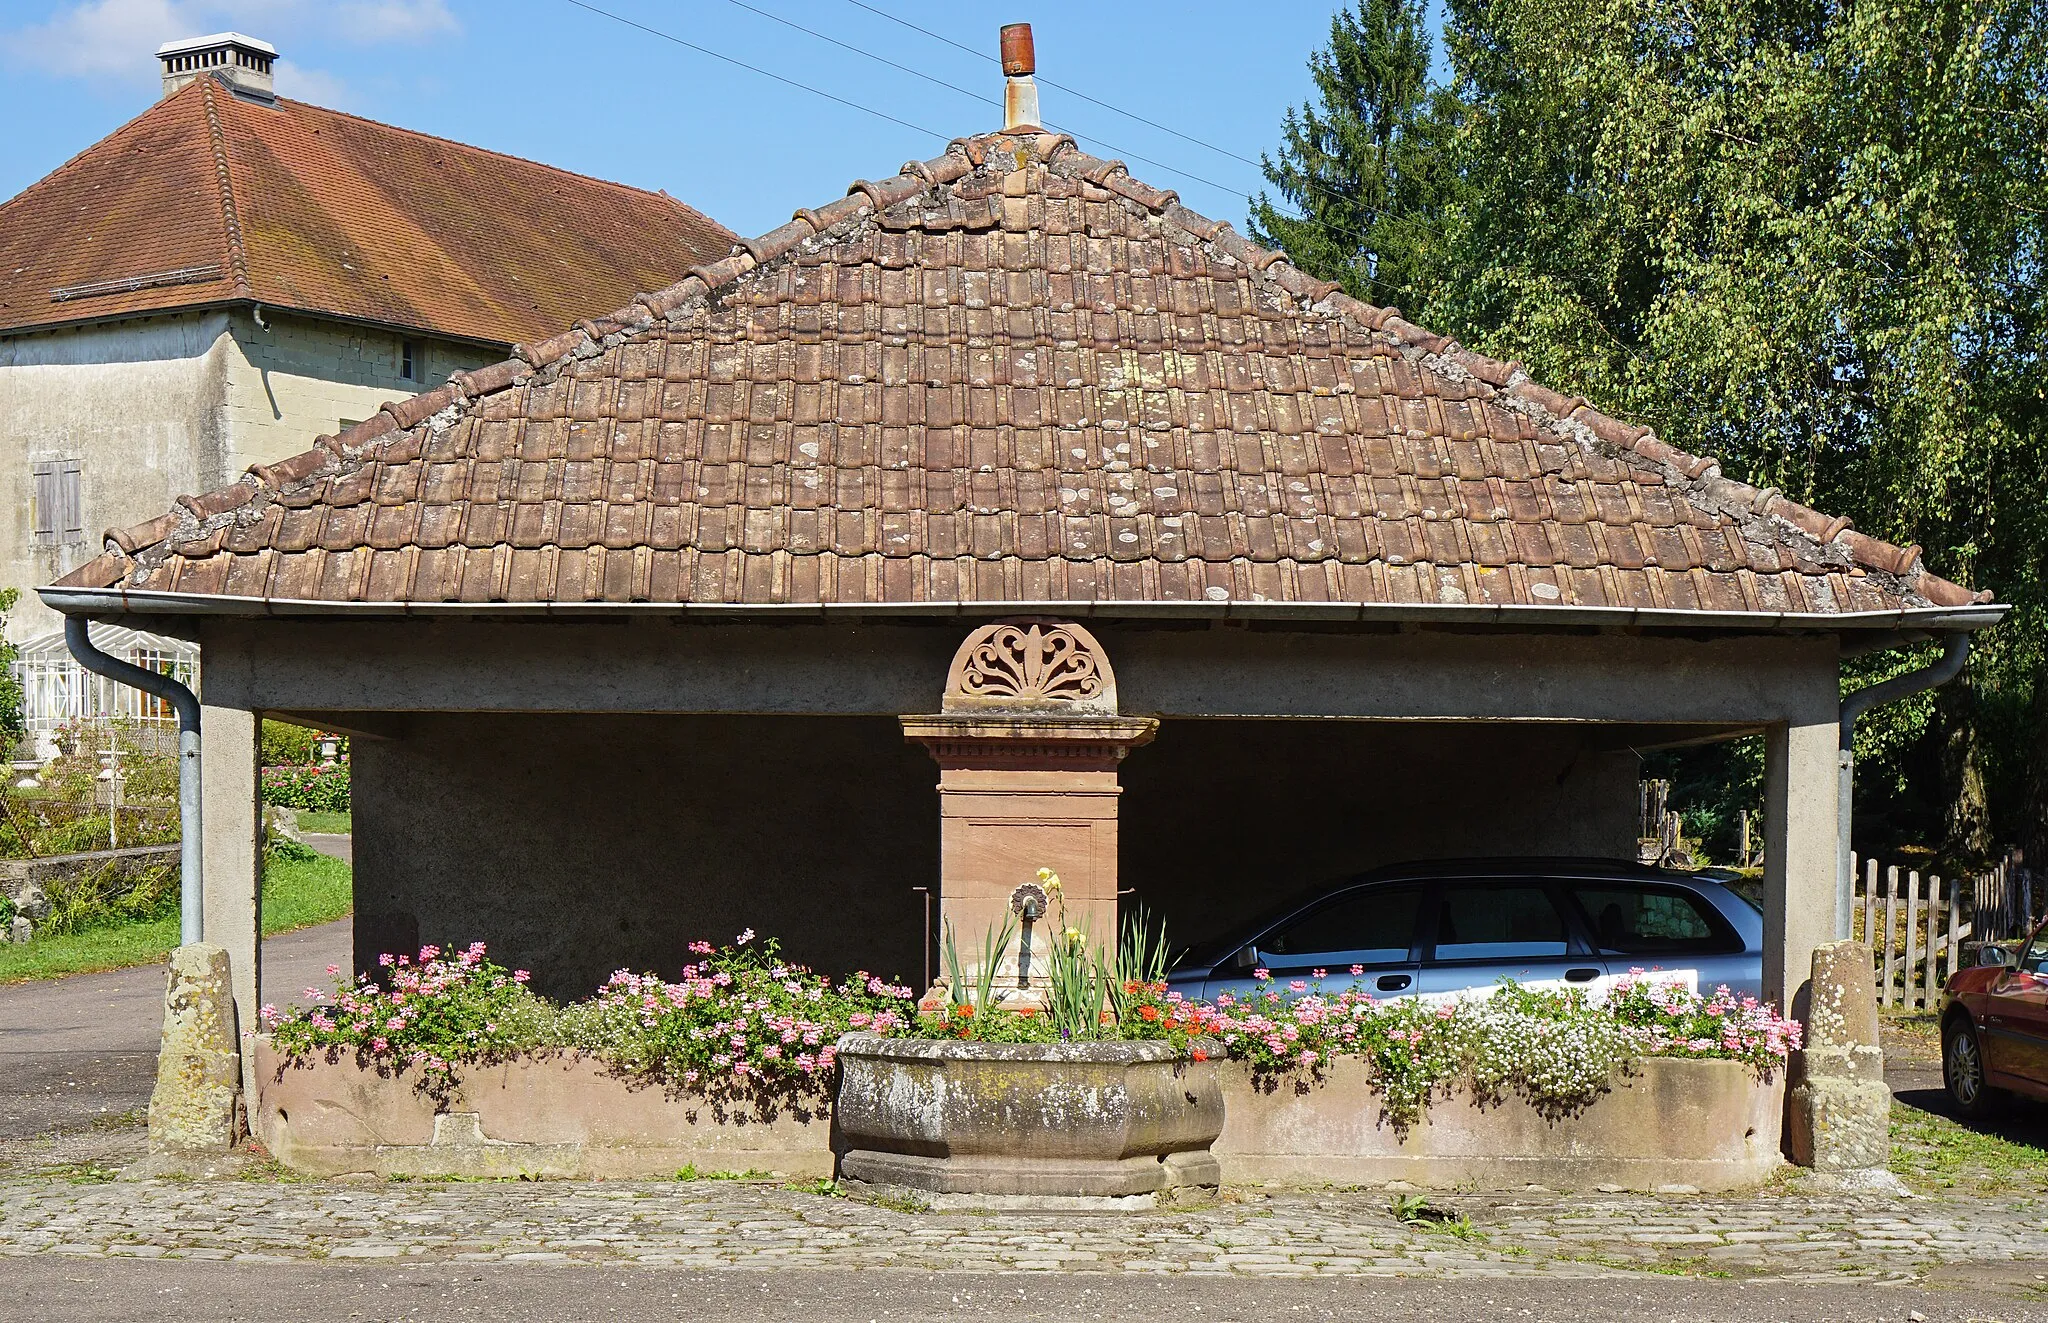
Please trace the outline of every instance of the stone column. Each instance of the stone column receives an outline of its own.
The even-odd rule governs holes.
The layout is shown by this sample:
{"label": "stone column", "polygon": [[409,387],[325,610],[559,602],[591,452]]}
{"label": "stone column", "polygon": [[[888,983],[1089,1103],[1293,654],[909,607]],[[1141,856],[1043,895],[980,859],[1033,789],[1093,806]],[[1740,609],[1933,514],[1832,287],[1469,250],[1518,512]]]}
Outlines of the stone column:
{"label": "stone column", "polygon": [[1765,996],[1802,1021],[1810,1020],[1810,968],[1815,949],[1834,940],[1837,830],[1837,725],[1831,720],[1825,724],[1773,725],[1766,733],[1766,836],[1763,979]]}
{"label": "stone column", "polygon": [[[201,735],[204,841],[204,942],[226,951],[237,1022],[235,1039],[258,1028],[260,974],[262,857],[259,771],[260,755],[260,714],[244,710],[207,706],[202,709]],[[254,1054],[241,1052],[246,1097],[254,1098]]]}
{"label": "stone column", "polygon": [[[1045,907],[1029,926],[1029,966],[1020,970],[1023,941],[1013,942],[999,972],[1002,988],[1031,996],[1040,986],[1063,904],[1066,924],[1084,930],[1092,944],[1113,950],[1117,932],[1119,763],[1129,750],[1152,739],[1157,721],[1117,715],[1114,675],[1097,641],[1077,624],[1029,619],[984,626],[970,634],[953,661],[939,713],[902,718],[906,736],[926,746],[940,766],[941,837],[940,932],[952,930],[964,965],[977,962],[985,936],[1011,918],[1023,929],[1019,909]],[[1041,869],[1051,869],[1062,881],[1059,895],[1032,894]]]}
{"label": "stone column", "polygon": [[1884,1079],[1870,948],[1856,941],[1837,941],[1820,946],[1812,955],[1811,1003],[1805,1046],[1792,1060],[1784,1143],[1791,1161],[1814,1170],[1818,1182],[1834,1187],[1903,1193],[1903,1186],[1887,1171],[1892,1094]]}

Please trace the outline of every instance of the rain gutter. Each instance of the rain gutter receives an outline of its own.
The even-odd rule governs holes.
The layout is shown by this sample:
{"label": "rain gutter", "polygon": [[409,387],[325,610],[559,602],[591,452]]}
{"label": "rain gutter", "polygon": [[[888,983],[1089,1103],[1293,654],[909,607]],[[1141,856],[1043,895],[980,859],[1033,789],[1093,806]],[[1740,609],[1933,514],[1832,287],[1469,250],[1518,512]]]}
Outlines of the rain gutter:
{"label": "rain gutter", "polygon": [[203,941],[203,840],[201,814],[200,705],[195,693],[169,675],[134,665],[98,648],[90,639],[88,616],[70,613],[65,620],[65,638],[72,656],[87,670],[141,690],[172,704],[179,722],[179,792],[181,839],[181,946]]}

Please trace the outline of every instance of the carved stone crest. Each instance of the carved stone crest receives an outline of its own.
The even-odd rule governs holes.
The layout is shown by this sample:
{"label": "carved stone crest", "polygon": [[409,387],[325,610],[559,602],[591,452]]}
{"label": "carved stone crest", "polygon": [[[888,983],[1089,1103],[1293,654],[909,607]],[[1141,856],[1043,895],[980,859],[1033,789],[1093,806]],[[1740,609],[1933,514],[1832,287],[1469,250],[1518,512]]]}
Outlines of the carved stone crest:
{"label": "carved stone crest", "polygon": [[949,671],[942,707],[945,712],[1004,711],[1113,715],[1118,711],[1114,674],[1098,641],[1077,623],[1024,618],[982,626],[971,633],[956,654]]}

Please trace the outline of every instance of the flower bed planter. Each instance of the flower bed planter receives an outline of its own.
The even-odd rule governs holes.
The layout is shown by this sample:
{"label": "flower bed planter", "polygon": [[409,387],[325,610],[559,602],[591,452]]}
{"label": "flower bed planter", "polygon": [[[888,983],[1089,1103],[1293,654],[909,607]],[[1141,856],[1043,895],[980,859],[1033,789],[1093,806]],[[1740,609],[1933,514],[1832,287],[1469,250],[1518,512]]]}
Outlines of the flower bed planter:
{"label": "flower bed planter", "polygon": [[1221,1174],[1210,1147],[1224,1127],[1224,1100],[1212,1066],[1184,1061],[1163,1042],[994,1043],[899,1039],[852,1033],[840,1040],[838,1118],[842,1136],[841,1173],[849,1182],[917,1190],[959,1201],[1115,1201],[1136,1204],[1213,1193]]}
{"label": "flower bed planter", "polygon": [[1226,1119],[1214,1149],[1225,1182],[1301,1185],[1403,1181],[1427,1188],[1467,1184],[1505,1190],[1532,1183],[1558,1189],[1584,1189],[1607,1183],[1641,1190],[1677,1184],[1705,1190],[1734,1188],[1763,1181],[1782,1163],[1780,1140],[1785,1088],[1783,1070],[1764,1083],[1745,1062],[1671,1058],[1642,1058],[1601,1097],[1574,1114],[1551,1119],[1517,1096],[1481,1106],[1463,1087],[1433,1102],[1405,1133],[1383,1119],[1382,1101],[1362,1062],[1341,1057],[1328,1062],[1321,1081],[1261,1080],[1237,1062],[1217,1066]]}
{"label": "flower bed planter", "polygon": [[327,1175],[500,1176],[537,1175],[567,1178],[671,1177],[685,1165],[707,1172],[760,1170],[803,1179],[831,1177],[834,1167],[829,1109],[815,1105],[749,1106],[671,1091],[656,1081],[627,1077],[598,1059],[574,1053],[542,1054],[467,1069],[444,1107],[416,1088],[416,1074],[396,1075],[358,1064],[352,1053],[287,1061],[263,1038],[256,1039],[256,1060],[260,1093],[252,1129],[279,1161],[298,1171]]}

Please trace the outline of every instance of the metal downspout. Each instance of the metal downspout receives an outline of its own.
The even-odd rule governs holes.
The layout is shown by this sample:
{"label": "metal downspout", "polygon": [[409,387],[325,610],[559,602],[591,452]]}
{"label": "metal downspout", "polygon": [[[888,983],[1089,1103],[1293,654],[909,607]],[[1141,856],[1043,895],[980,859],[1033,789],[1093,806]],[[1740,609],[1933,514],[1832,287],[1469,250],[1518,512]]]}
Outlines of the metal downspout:
{"label": "metal downspout", "polygon": [[1970,635],[1962,631],[1946,635],[1944,656],[1930,666],[1894,677],[1844,696],[1840,703],[1838,752],[1838,813],[1837,880],[1835,927],[1838,941],[1852,937],[1853,886],[1852,863],[1852,824],[1854,769],[1853,739],[1856,720],[1867,710],[1947,683],[1963,670],[1970,650]]}
{"label": "metal downspout", "polygon": [[191,690],[168,675],[146,669],[107,654],[90,641],[88,619],[81,615],[66,615],[65,636],[70,653],[85,669],[144,691],[173,705],[179,721],[179,786],[181,838],[181,945],[204,941],[201,806],[200,703]]}

